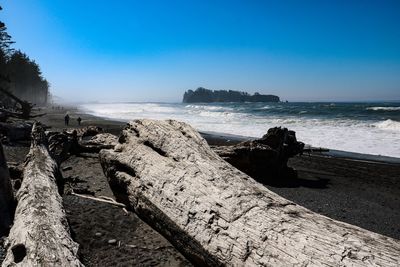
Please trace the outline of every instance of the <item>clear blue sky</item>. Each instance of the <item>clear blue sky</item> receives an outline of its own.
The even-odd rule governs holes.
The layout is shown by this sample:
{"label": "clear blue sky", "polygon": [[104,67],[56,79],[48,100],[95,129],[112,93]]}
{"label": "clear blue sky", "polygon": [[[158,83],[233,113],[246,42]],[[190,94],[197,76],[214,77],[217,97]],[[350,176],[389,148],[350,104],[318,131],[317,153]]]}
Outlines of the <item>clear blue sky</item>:
{"label": "clear blue sky", "polygon": [[276,94],[290,101],[400,100],[400,1],[369,0],[359,1],[299,1],[233,1],[187,1],[161,1],[45,0],[12,0],[0,2],[3,7],[0,19],[5,22],[11,35],[16,42],[15,47],[22,50],[39,63],[45,76],[52,85],[52,92],[63,99],[73,101],[180,101],[185,90],[201,86],[213,89],[227,89]]}

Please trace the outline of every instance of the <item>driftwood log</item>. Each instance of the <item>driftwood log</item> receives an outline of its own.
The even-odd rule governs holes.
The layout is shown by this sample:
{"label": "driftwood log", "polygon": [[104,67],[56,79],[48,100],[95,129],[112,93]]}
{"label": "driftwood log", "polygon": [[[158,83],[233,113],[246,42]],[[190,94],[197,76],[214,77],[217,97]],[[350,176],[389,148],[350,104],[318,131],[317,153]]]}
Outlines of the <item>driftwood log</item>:
{"label": "driftwood log", "polygon": [[12,224],[13,213],[14,207],[14,198],[12,185],[9,172],[3,150],[2,144],[0,142],[0,236],[7,234]]}
{"label": "driftwood log", "polygon": [[97,153],[102,149],[110,149],[115,147],[115,146],[118,142],[118,137],[112,134],[108,133],[100,133],[87,140],[81,140],[79,143],[81,147],[81,150],[87,152],[92,152]]}
{"label": "driftwood log", "polygon": [[304,143],[297,141],[295,132],[282,127],[275,127],[269,129],[267,133],[261,138],[242,142],[236,145],[224,146],[214,146],[213,149],[219,156],[240,170],[259,181],[264,182],[268,180],[290,178],[297,178],[297,172],[292,168],[287,166],[288,159],[302,153],[304,148]]}
{"label": "driftwood log", "polygon": [[[59,132],[46,132],[49,142],[49,150],[52,156],[56,161],[59,165],[71,155],[78,155],[82,153],[98,153],[102,149],[107,149],[112,148],[116,145],[118,138],[114,135],[107,133],[99,133],[99,127],[89,126],[88,127],[77,129],[67,132],[65,131],[61,133]],[[83,140],[82,137],[92,136],[89,140]]]}
{"label": "driftwood log", "polygon": [[57,186],[58,168],[56,163],[50,156],[47,146],[47,140],[43,130],[39,125],[35,124],[32,130],[32,142],[30,150],[25,163],[22,184],[16,196],[18,204],[15,213],[14,222],[6,242],[7,254],[2,266],[83,266],[77,258],[78,244],[73,241],[71,237],[65,212],[62,205],[62,197],[59,195]]}
{"label": "driftwood log", "polygon": [[[68,129],[65,131],[64,132],[65,134],[72,135],[76,134],[77,138],[80,140],[85,137],[91,137],[101,133],[102,132],[102,128],[97,126],[85,126],[87,127],[79,128],[75,128],[77,129],[71,128],[73,129]],[[74,133],[75,132],[77,133]]]}
{"label": "driftwood log", "polygon": [[211,150],[203,138],[189,125],[175,121],[135,120],[123,132],[115,149],[100,151],[100,159],[105,173],[118,200],[123,202],[168,239],[189,259],[196,264],[215,266],[221,265],[252,266],[400,266],[400,241],[390,238],[323,216],[282,198],[220,158],[216,153]]}

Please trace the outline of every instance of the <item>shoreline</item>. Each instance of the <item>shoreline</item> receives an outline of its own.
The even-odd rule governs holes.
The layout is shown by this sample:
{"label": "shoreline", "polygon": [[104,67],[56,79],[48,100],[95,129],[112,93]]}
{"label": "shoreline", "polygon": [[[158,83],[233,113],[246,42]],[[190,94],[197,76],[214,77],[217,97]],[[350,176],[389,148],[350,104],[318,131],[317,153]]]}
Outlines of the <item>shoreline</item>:
{"label": "shoreline", "polygon": [[[314,154],[327,157],[331,157],[352,160],[358,160],[362,161],[390,164],[400,164],[400,157],[396,157],[363,153],[348,151],[332,149],[328,148],[323,148],[330,150],[327,152],[320,152],[316,151],[312,152]],[[255,139],[258,137],[253,137],[219,132],[198,130],[201,135],[205,138],[210,145],[232,145],[243,141]],[[80,114],[84,114],[85,116],[89,116],[96,120],[102,121],[103,120],[111,123],[127,125],[128,121],[115,119],[94,115],[78,107],[74,107],[78,112]],[[314,148],[316,150],[320,148],[313,147],[311,144],[306,144],[306,147]]]}

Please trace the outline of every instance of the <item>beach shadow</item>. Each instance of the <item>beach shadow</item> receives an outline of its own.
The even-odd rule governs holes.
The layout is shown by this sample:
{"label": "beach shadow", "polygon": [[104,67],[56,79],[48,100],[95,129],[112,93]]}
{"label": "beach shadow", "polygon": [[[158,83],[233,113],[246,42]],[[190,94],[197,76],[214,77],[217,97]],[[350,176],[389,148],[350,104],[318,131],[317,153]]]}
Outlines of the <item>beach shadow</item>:
{"label": "beach shadow", "polygon": [[284,188],[290,188],[305,187],[315,189],[324,189],[328,188],[329,183],[330,179],[319,178],[316,180],[312,180],[300,178],[295,178],[291,179],[282,179],[278,181],[274,181],[268,185],[272,186]]}
{"label": "beach shadow", "polygon": [[96,153],[80,153],[74,156],[87,159],[90,158],[98,158],[98,154]]}
{"label": "beach shadow", "polygon": [[282,177],[280,178],[263,178],[265,179],[255,178],[258,182],[259,182],[265,185],[266,185],[279,188],[292,188],[305,187],[315,189],[326,189],[330,183],[330,179],[323,178],[311,179],[306,179],[297,177],[289,178]]}

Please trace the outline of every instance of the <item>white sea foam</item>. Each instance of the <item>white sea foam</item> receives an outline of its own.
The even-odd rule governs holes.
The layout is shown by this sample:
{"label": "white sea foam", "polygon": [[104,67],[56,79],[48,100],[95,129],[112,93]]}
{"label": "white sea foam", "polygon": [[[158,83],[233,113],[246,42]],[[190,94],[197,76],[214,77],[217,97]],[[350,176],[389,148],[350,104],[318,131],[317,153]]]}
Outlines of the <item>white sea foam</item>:
{"label": "white sea foam", "polygon": [[379,111],[400,111],[400,107],[367,107],[366,109],[368,110]]}
{"label": "white sea foam", "polygon": [[[207,105],[158,104],[154,103],[117,103],[115,104],[87,104],[80,107],[88,112],[95,115],[125,121],[141,118],[164,119],[174,119],[189,123],[199,130],[225,133],[255,137],[259,137],[266,133],[269,128],[277,126],[286,127],[295,131],[299,140],[314,146],[361,153],[400,157],[400,122],[392,120],[386,120],[372,122],[352,119],[314,118],[301,115],[284,116],[270,115],[266,116],[258,113],[246,113],[243,108],[235,109],[231,107]],[[285,107],[273,107],[278,110]]]}
{"label": "white sea foam", "polygon": [[258,109],[262,110],[265,110],[270,109],[273,107],[266,105],[268,106],[264,106]]}
{"label": "white sea foam", "polygon": [[[374,124],[374,126],[379,128],[382,129],[387,130],[391,130],[400,132],[400,122],[391,120],[392,119],[387,119],[389,120],[382,121]],[[399,137],[400,139],[400,136]]]}
{"label": "white sea foam", "polygon": [[186,105],[185,107],[189,109],[202,110],[216,111],[220,111],[233,110],[233,108],[228,107],[214,106],[196,105]]}

